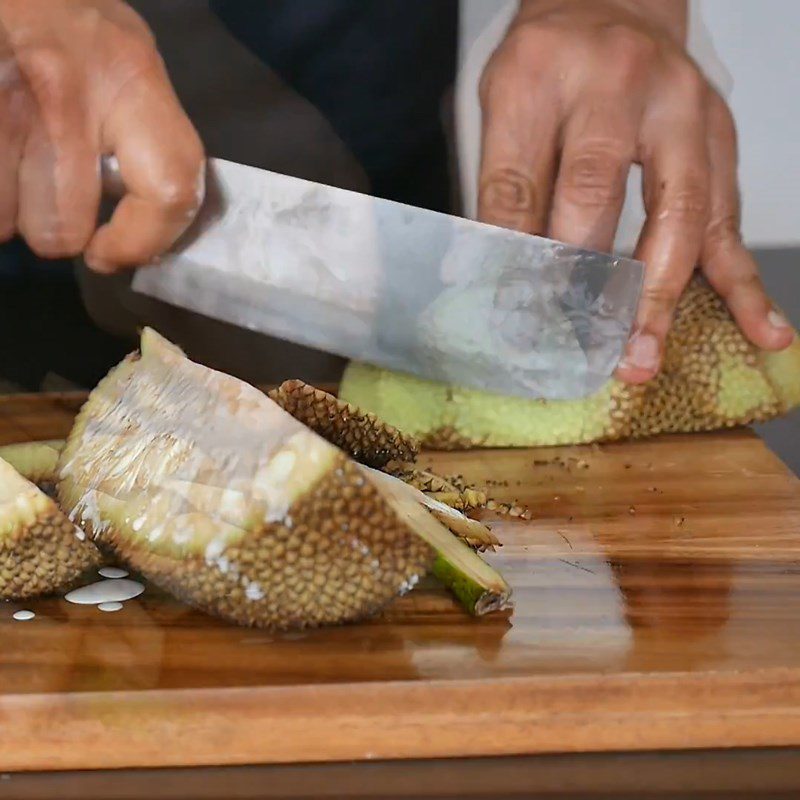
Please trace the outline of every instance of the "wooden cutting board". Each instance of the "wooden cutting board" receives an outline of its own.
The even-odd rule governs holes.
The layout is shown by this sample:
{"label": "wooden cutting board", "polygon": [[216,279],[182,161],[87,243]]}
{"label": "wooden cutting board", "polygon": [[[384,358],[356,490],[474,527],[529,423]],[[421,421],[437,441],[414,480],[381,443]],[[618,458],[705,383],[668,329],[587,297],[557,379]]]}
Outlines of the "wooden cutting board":
{"label": "wooden cutting board", "polygon": [[[496,498],[529,504],[537,516],[531,521],[504,520],[494,528],[505,546],[490,558],[514,585],[514,613],[470,620],[438,587],[426,585],[395,604],[382,618],[363,624],[283,636],[229,626],[178,604],[153,587],[113,615],[53,598],[24,605],[37,613],[34,621],[13,621],[17,604],[0,605],[0,771],[325,761],[800,744],[800,484],[751,432],[737,431],[599,447],[425,455],[422,462],[443,473],[458,473],[489,486]],[[0,398],[0,443],[65,435],[82,398],[76,395]]]}

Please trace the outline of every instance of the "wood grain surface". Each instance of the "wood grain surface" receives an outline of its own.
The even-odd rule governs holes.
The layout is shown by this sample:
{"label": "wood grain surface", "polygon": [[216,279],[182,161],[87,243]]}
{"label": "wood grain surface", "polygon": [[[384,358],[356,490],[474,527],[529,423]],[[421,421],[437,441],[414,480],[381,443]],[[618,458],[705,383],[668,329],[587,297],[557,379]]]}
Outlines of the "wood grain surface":
{"label": "wood grain surface", "polygon": [[[443,473],[459,473],[488,486],[496,498],[529,504],[535,515],[532,521],[498,520],[493,527],[505,546],[490,558],[514,585],[514,613],[471,620],[438,588],[428,583],[397,603],[379,620],[309,633],[280,635],[231,627],[182,606],[152,587],[114,615],[52,599],[25,604],[38,614],[30,623],[11,620],[17,604],[0,605],[0,771],[245,764],[668,749],[800,745],[800,484],[751,432],[738,431],[599,447],[423,455],[425,464]],[[62,436],[67,432],[81,396],[0,398],[0,443]]]}

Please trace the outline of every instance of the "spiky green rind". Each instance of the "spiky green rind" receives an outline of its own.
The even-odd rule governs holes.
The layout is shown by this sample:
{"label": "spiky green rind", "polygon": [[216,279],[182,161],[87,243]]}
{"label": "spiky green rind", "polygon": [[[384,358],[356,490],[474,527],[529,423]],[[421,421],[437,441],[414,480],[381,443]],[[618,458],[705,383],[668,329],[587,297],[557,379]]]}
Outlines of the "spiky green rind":
{"label": "spiky green rind", "polygon": [[417,438],[427,447],[449,449],[474,447],[541,446],[575,444],[652,436],[662,433],[705,431],[769,420],[800,404],[800,340],[780,353],[760,351],[746,340],[719,297],[699,278],[691,283],[681,300],[668,338],[662,371],[651,383],[632,387],[612,379],[596,394],[578,401],[546,401],[504,397],[436,383],[356,363],[349,365],[340,388],[341,399],[370,411]]}

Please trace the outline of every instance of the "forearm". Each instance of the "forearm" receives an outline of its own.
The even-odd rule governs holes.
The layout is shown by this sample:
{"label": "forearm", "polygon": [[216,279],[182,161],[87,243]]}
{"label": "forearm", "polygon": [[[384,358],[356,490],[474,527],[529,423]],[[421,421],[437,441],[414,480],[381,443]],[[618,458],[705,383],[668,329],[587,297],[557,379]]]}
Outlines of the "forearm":
{"label": "forearm", "polygon": [[583,6],[587,9],[601,13],[604,6],[612,5],[640,19],[669,32],[676,41],[682,44],[686,41],[688,21],[688,0],[522,0],[520,7],[520,15],[524,16],[528,12],[535,14],[558,10],[559,6]]}

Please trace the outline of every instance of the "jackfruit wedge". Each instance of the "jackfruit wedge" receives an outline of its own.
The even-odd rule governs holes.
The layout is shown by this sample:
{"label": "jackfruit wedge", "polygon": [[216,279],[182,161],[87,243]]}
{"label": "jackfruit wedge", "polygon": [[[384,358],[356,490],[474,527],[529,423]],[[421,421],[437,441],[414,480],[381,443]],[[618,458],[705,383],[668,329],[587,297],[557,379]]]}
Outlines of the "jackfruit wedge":
{"label": "jackfruit wedge", "polygon": [[55,502],[33,483],[23,477],[7,462],[0,458],[0,600],[21,600],[65,590],[71,587],[88,571],[101,563],[100,553],[86,537],[59,509]]}
{"label": "jackfruit wedge", "polygon": [[49,440],[0,446],[0,457],[13,467],[21,476],[38,485],[55,483],[55,474],[59,455],[64,446],[64,440]]}
{"label": "jackfruit wedge", "polygon": [[478,447],[552,446],[645,437],[663,433],[706,431],[773,419],[800,404],[800,342],[796,339],[788,349],[777,353],[758,350],[746,340],[717,294],[701,278],[695,278],[682,296],[666,346],[663,369],[657,378],[643,386],[629,386],[613,379],[591,397],[572,401],[548,401],[506,397],[440,384],[356,363],[348,366],[339,392],[342,400],[377,415],[430,448],[451,449]]}
{"label": "jackfruit wedge", "polygon": [[278,629],[299,628],[352,621],[374,614],[442,560],[451,568],[444,578],[472,613],[484,613],[507,603],[510,589],[495,571],[416,502],[422,516],[408,510],[384,484],[253,387],[189,361],[179,349],[148,328],[143,332],[139,354],[128,357],[97,386],[81,411],[58,462],[58,495],[62,506],[102,548],[172,594],[208,612],[237,623]]}

